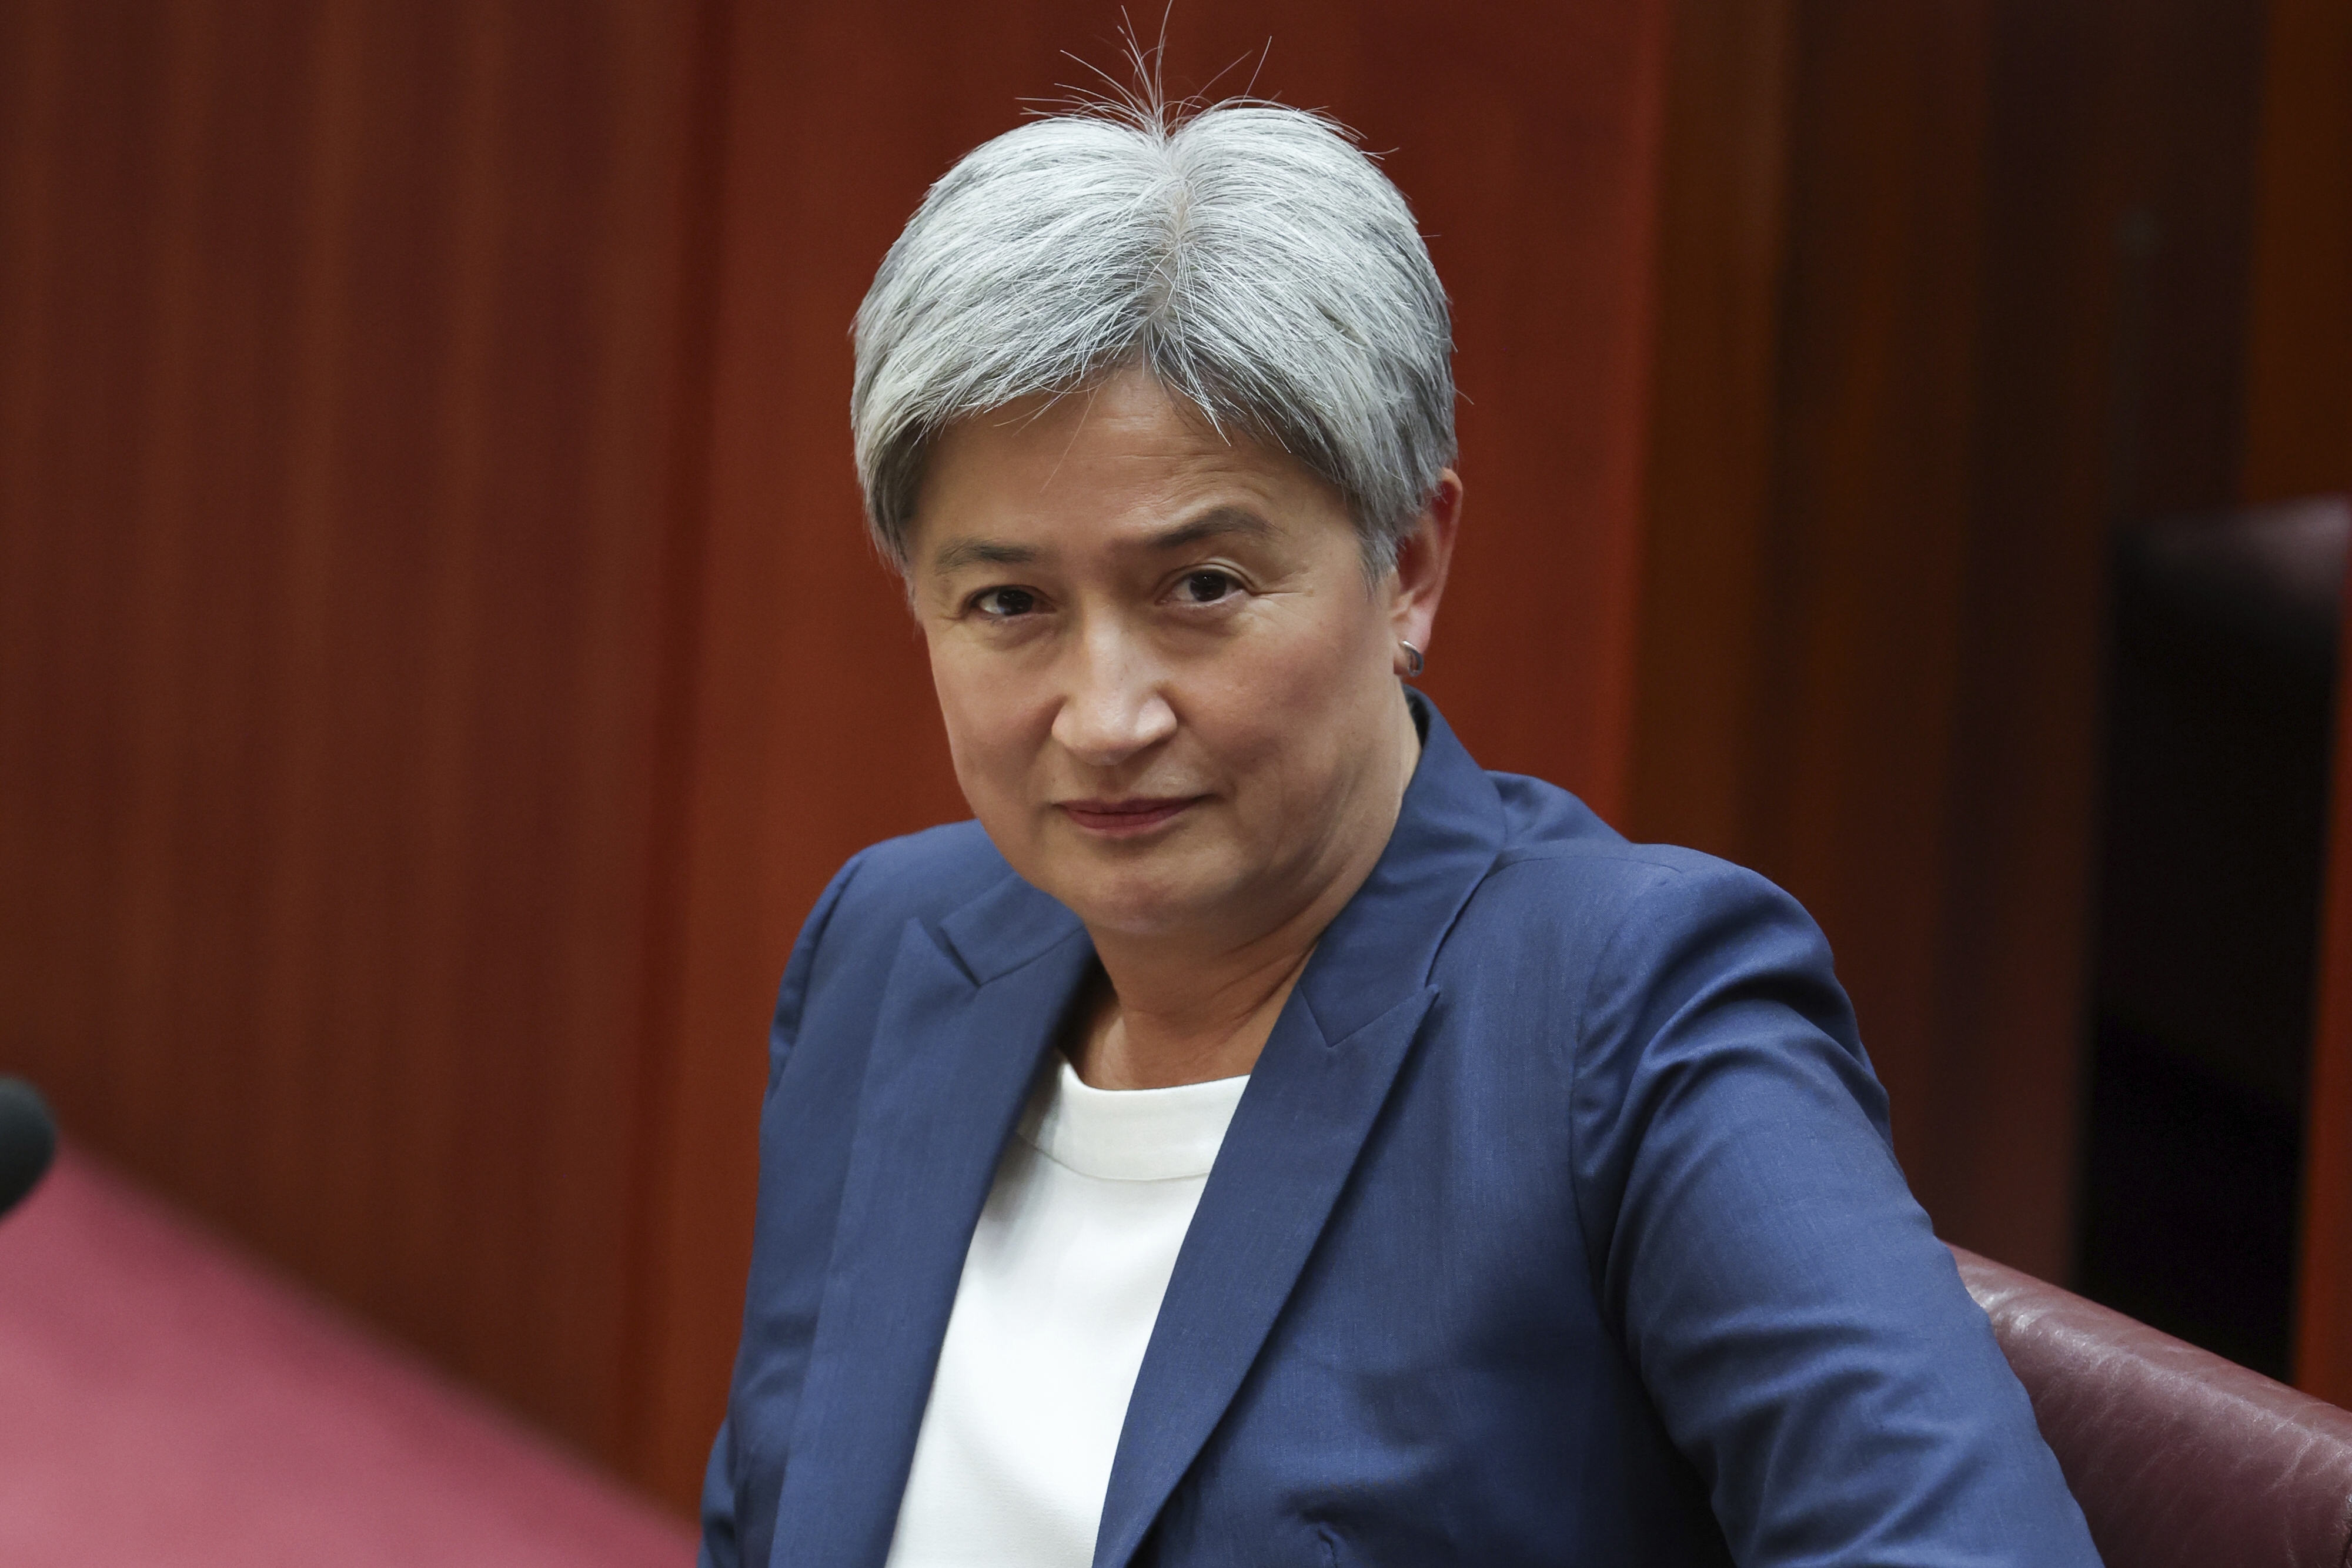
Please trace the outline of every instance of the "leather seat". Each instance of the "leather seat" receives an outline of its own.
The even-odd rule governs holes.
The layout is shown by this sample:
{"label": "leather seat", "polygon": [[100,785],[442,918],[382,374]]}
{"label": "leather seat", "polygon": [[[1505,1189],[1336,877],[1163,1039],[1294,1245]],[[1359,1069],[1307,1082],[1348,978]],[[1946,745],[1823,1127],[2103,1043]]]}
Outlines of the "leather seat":
{"label": "leather seat", "polygon": [[1989,1317],[2110,1568],[2352,1568],[2352,1415],[2055,1287],[1955,1247],[1962,1280]]}

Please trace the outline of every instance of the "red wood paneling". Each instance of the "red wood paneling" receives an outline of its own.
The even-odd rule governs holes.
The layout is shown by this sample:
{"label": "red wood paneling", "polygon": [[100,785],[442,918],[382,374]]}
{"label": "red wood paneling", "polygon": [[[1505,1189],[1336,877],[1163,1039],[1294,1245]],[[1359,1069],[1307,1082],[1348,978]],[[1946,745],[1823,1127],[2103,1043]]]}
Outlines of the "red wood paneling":
{"label": "red wood paneling", "polygon": [[[1762,869],[1798,894],[1826,928],[1894,1105],[1897,1147],[1916,1190],[1947,1236],[2053,1279],[2068,1272],[2093,844],[2105,538],[2116,514],[2218,505],[2234,456],[2237,244],[2253,28],[2226,0],[2049,6],[2019,0],[1935,6],[1679,0],[1670,83],[1629,815],[1637,835],[1692,843]],[[2119,239],[2161,230],[2160,248],[2119,249]]]}
{"label": "red wood paneling", "polygon": [[2269,0],[2262,131],[2257,177],[2242,498],[2252,503],[2352,490],[2352,0]]}
{"label": "red wood paneling", "polygon": [[1760,593],[1772,526],[1789,200],[1796,7],[1790,0],[1678,0],[1675,12],[1663,143],[1655,314],[1643,500],[1644,519],[1628,831],[1642,838],[1694,845],[1737,859],[1758,848],[1752,804],[1767,667],[1758,655],[1769,606]]}
{"label": "red wood paneling", "polygon": [[[2272,0],[2254,230],[2244,492],[2252,502],[2352,490],[2352,0]],[[2305,1140],[2295,1375],[2300,1386],[2340,1405],[2352,1406],[2352,637],[2339,672],[2334,789]]]}
{"label": "red wood paneling", "polygon": [[665,677],[696,13],[660,5],[25,4],[0,12],[0,1061],[43,1082],[70,1131],[594,1452],[617,1455],[625,1421],[629,1301]]}
{"label": "red wood paneling", "polygon": [[1640,835],[1693,843],[1763,870],[1801,897],[1829,934],[1895,1112],[1897,1145],[1915,1186],[1946,1233],[2045,1272],[2063,1272],[2074,976],[2043,999],[2062,1050],[2027,1076],[2032,1104],[2057,1109],[2022,1202],[1993,1224],[1977,1208],[1967,1150],[2016,1121],[2017,1103],[1964,1110],[1945,1092],[1955,1057],[1980,1071],[2001,1052],[1950,1029],[1955,898],[1968,868],[1953,831],[1964,762],[1955,745],[1969,685],[1969,578],[1988,233],[1987,166],[1994,48],[1990,7],[1776,6],[1686,0],[1679,7],[1669,144],[1635,748],[1634,821]]}
{"label": "red wood paneling", "polygon": [[[2328,831],[2329,860],[2322,922],[2316,1013],[2304,1162],[2304,1207],[2299,1269],[2294,1378],[2299,1387],[2337,1405],[2352,1407],[2352,751],[2344,742],[2352,733],[2352,637],[2347,637],[2339,662],[2335,774]],[[2347,581],[2347,601],[2352,601],[2352,581]]]}
{"label": "red wood paneling", "polygon": [[1930,1212],[1954,1239],[1982,1247],[1995,1239],[1951,1220],[1951,1186],[1931,1155],[1941,1028],[1946,906],[1954,873],[1955,715],[1963,674],[1972,420],[1981,340],[1976,319],[1982,285],[1989,22],[1982,7],[1800,6],[1793,42],[1787,235],[1769,525],[1753,582],[1759,685],[1748,718],[1757,740],[1746,770],[1753,841],[1738,854],[1795,891],[1829,934],[1895,1110],[1898,1151]]}

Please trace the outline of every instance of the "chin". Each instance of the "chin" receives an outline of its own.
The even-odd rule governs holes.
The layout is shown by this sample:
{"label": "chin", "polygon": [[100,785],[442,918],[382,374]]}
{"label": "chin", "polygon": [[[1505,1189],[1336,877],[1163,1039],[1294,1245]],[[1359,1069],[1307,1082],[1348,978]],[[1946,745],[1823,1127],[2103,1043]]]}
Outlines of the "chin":
{"label": "chin", "polygon": [[1188,924],[1192,907],[1190,901],[1171,897],[1161,889],[1106,888],[1087,886],[1057,895],[1090,929],[1117,932],[1130,936],[1156,936]]}
{"label": "chin", "polygon": [[1152,936],[1198,924],[1203,911],[1213,907],[1219,900],[1195,878],[1133,867],[1108,868],[1087,867],[1045,889],[1061,900],[1091,928],[1117,932],[1132,936]]}

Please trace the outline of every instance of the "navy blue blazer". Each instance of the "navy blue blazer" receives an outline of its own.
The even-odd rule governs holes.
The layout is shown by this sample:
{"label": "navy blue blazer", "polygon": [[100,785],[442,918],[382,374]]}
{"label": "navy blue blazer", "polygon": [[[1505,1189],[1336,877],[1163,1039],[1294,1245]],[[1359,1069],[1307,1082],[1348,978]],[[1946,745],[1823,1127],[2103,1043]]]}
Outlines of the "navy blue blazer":
{"label": "navy blue blazer", "polygon": [[[1320,941],[1255,1065],[1176,1262],[1115,1454],[1095,1564],[1173,1564],[2096,1563],[2085,1528],[2014,1377],[1891,1155],[1885,1107],[1819,929],[1791,899],[1757,875],[1692,852],[1629,844],[1560,789],[1479,768],[1425,703],[1426,745],[1383,858]],[[704,1563],[877,1568],[884,1561],[964,1255],[1003,1147],[1094,956],[1076,917],[1014,874],[974,823],[877,844],[849,862],[821,897],[789,960],[772,1033],[752,1268],[737,1370],[704,1494]]]}

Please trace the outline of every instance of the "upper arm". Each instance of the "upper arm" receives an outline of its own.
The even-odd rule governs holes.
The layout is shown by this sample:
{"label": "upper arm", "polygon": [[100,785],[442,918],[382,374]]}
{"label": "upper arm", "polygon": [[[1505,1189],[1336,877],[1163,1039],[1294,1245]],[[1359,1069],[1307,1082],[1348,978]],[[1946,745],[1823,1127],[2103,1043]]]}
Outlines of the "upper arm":
{"label": "upper arm", "polygon": [[793,1046],[819,958],[819,949],[835,912],[848,887],[872,850],[855,854],[840,868],[817,898],[792,949],[780,987],[770,1031],[769,1086],[772,1092]]}
{"label": "upper arm", "polygon": [[[796,1041],[814,978],[820,965],[822,945],[845,893],[869,852],[862,852],[844,864],[820,895],[802,928],[788,958],[771,1026],[768,1092],[772,1096]],[[732,1415],[720,1425],[708,1464],[700,1507],[702,1542],[698,1568],[739,1568],[740,1553],[736,1512],[738,1480]]]}
{"label": "upper arm", "polygon": [[1743,1563],[1863,1561],[1896,1563],[2096,1562],[2085,1531],[2019,1385],[1892,1157],[1884,1093],[1870,1070],[1819,931],[1793,901],[1760,879],[1725,866],[1707,873],[1664,872],[1632,904],[1597,962],[1580,1018],[1573,1111],[1579,1200],[1604,1304],[1671,1437],[1701,1473],[1731,1552]]}

